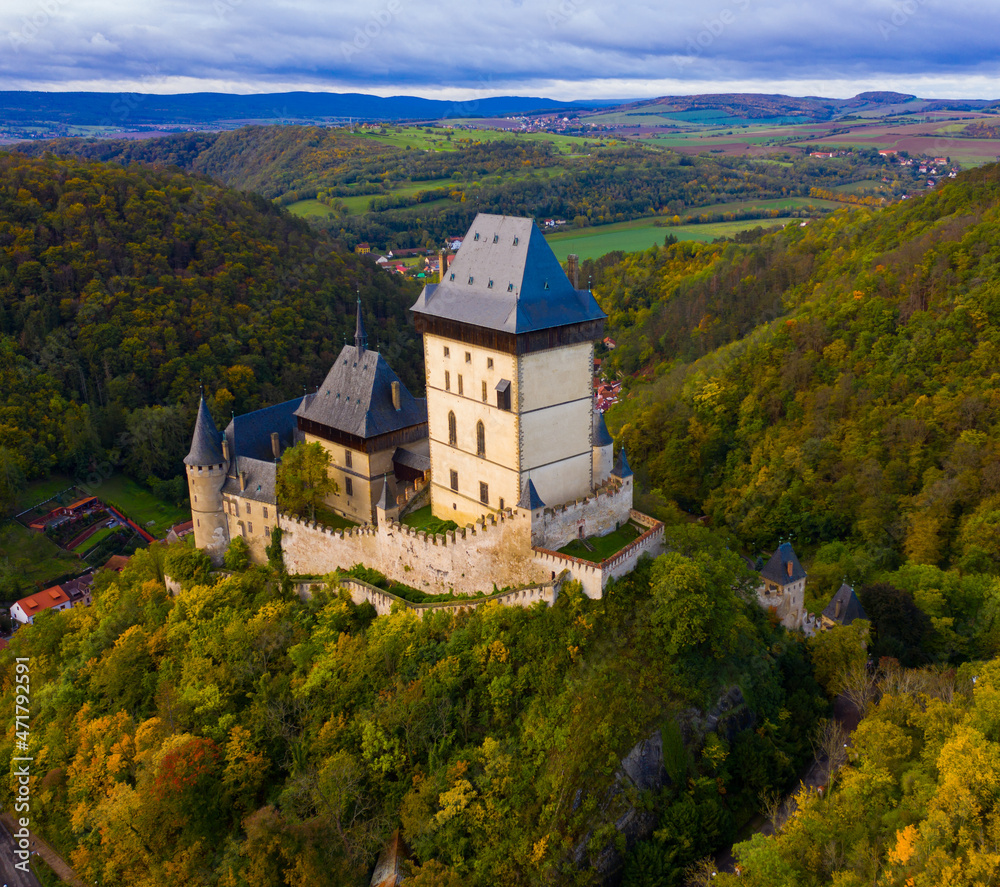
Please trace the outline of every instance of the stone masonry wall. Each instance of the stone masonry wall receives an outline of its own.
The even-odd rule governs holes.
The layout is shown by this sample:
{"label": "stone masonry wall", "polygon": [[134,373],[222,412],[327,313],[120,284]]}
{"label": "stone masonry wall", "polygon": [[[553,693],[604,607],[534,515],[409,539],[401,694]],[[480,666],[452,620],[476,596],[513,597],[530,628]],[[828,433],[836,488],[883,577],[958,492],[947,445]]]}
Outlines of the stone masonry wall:
{"label": "stone masonry wall", "polygon": [[[388,615],[394,602],[414,612],[422,619],[426,613],[439,611],[456,612],[475,609],[486,604],[493,603],[503,606],[517,606],[528,608],[541,601],[551,607],[560,593],[561,581],[557,580],[482,598],[474,598],[464,601],[444,602],[412,603],[362,581],[351,578],[340,579],[340,586],[348,590],[354,603],[360,604],[366,601],[372,604],[379,616]],[[322,586],[323,582],[300,582],[297,586],[297,594],[304,600],[311,597],[315,589]]]}
{"label": "stone masonry wall", "polygon": [[633,570],[641,556],[648,553],[653,557],[663,552],[664,544],[664,524],[637,511],[631,510],[628,516],[647,528],[644,533],[624,548],[601,563],[595,563],[539,547],[534,548],[534,561],[543,568],[548,570],[551,580],[567,571],[570,578],[581,583],[585,594],[592,598],[601,598],[608,581],[613,578],[620,578]]}
{"label": "stone masonry wall", "polygon": [[531,545],[531,516],[508,510],[481,520],[472,526],[432,536],[390,520],[380,527],[361,527],[348,530],[334,530],[286,516],[281,516],[282,544],[288,573],[321,575],[360,563],[377,570],[389,578],[431,594],[452,592],[468,594],[511,586],[522,586],[550,580],[549,572],[534,561]]}
{"label": "stone masonry wall", "polygon": [[533,534],[534,544],[551,550],[561,548],[576,538],[605,535],[627,521],[632,510],[633,492],[632,477],[623,480],[611,479],[590,497],[543,510],[542,521],[536,521]]}

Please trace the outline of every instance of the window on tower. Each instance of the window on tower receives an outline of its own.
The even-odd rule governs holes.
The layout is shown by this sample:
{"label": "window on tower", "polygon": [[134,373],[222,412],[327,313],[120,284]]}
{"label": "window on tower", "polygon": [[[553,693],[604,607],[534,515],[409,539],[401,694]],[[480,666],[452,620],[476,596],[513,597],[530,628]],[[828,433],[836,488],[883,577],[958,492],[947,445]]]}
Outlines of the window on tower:
{"label": "window on tower", "polygon": [[488,484],[484,482],[480,482],[479,486],[480,490],[480,499],[481,503],[488,505],[489,501]]}
{"label": "window on tower", "polygon": [[483,421],[478,421],[476,427],[477,455],[484,458],[486,453],[485,436],[485,429]]}
{"label": "window on tower", "polygon": [[458,394],[461,395],[464,393],[463,388],[463,378],[460,373],[457,380],[458,384]]}
{"label": "window on tower", "polygon": [[450,470],[450,486],[453,491],[458,491],[458,472],[455,470]]}
{"label": "window on tower", "polygon": [[450,372],[446,370],[444,375],[445,385],[445,390],[450,392]]}
{"label": "window on tower", "polygon": [[448,435],[449,445],[453,446],[457,446],[457,423],[455,413],[450,411],[448,414]]}

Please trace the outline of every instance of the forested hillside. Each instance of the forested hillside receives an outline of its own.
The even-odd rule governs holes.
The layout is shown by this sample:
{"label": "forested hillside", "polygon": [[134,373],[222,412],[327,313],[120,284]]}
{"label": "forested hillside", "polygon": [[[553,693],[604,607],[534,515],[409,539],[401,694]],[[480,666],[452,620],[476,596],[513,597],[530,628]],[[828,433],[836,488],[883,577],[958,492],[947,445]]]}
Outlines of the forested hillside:
{"label": "forested hillside", "polygon": [[[445,237],[463,235],[478,211],[558,219],[582,225],[598,225],[655,215],[669,219],[711,204],[811,195],[809,190],[888,176],[904,192],[913,182],[898,182],[890,162],[871,149],[821,161],[800,156],[761,161],[721,156],[686,157],[654,146],[565,139],[558,145],[543,138],[509,135],[494,140],[458,132],[447,134],[447,150],[422,150],[420,130],[402,130],[400,140],[411,134],[414,146],[389,143],[379,134],[318,127],[270,126],[212,134],[181,134],[147,141],[65,139],[21,146],[36,156],[52,152],[123,163],[166,164],[209,175],[233,187],[250,190],[285,204],[316,197],[330,209],[329,215],[312,219],[351,246],[366,240],[379,249],[440,245]],[[346,198],[374,197],[362,207],[345,203]]]}
{"label": "forested hillside", "polygon": [[653,382],[635,385],[627,402],[611,413],[611,425],[654,486],[689,509],[706,512],[752,547],[766,547],[791,534],[807,552],[833,540],[846,540],[851,551],[850,574],[855,581],[904,561],[994,572],[1000,570],[995,528],[1000,522],[1000,405],[997,394],[1000,318],[998,291],[1000,170],[994,165],[968,174],[935,192],[876,213],[858,209],[742,244],[675,245],[623,258],[619,264],[598,267],[597,295],[610,315],[619,346],[607,359],[610,370],[656,376]]}
{"label": "forested hillside", "polygon": [[320,382],[347,336],[353,336],[355,306],[359,289],[373,340],[412,389],[421,390],[420,346],[405,313],[416,292],[367,261],[341,251],[328,239],[258,196],[237,193],[204,178],[146,168],[0,154],[0,485],[4,506],[21,478],[42,476],[57,467],[72,473],[86,473],[95,462],[121,462],[137,478],[174,476],[187,449],[201,383],[218,422],[232,414],[293,397]]}
{"label": "forested hillside", "polygon": [[[775,627],[752,599],[753,578],[740,559],[702,533],[686,532],[675,541],[686,552],[644,564],[596,602],[567,586],[552,609],[486,606],[473,612],[428,614],[422,622],[411,610],[375,619],[373,609],[323,591],[305,605],[264,567],[210,580],[201,552],[155,548],[137,553],[122,574],[102,574],[92,608],[42,614],[0,654],[2,705],[9,726],[0,740],[0,769],[9,770],[14,752],[15,656],[30,662],[32,823],[69,858],[84,882],[149,887],[162,884],[339,887],[368,884],[378,851],[397,826],[413,851],[414,885],[596,885],[626,846],[614,823],[634,809],[660,820],[657,847],[643,852],[671,872],[668,884],[680,884],[685,865],[730,840],[758,807],[761,793],[783,791],[810,752],[809,733],[827,707],[810,675],[805,644]],[[662,729],[667,787],[640,792],[618,772],[623,755]],[[743,693],[707,734],[703,714],[736,685]],[[162,585],[163,571],[184,579],[184,591],[172,598]],[[0,796],[8,809],[15,780],[3,780]]]}

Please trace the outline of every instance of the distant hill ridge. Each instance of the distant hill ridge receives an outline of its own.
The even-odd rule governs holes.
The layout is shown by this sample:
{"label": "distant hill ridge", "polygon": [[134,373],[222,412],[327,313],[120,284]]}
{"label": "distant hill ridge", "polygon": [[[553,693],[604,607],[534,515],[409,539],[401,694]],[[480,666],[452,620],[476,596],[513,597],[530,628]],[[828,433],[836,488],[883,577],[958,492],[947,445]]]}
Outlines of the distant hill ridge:
{"label": "distant hill ridge", "polygon": [[171,95],[83,92],[56,93],[2,91],[0,95],[0,111],[7,122],[15,124],[39,121],[67,124],[176,125],[206,123],[222,121],[354,119],[361,120],[395,120],[498,116],[550,110],[575,109],[604,106],[615,102],[567,102],[539,97],[503,96],[460,102],[427,99],[413,96],[380,97],[375,95],[301,92],[249,95],[206,93]]}

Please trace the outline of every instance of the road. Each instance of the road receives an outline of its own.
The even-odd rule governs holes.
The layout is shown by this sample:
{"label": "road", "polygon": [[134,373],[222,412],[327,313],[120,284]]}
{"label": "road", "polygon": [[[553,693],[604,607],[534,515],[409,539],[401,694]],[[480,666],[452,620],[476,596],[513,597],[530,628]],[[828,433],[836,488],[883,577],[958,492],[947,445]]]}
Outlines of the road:
{"label": "road", "polygon": [[0,887],[41,887],[40,883],[33,874],[23,872],[15,868],[14,864],[17,859],[14,855],[16,844],[5,822],[0,821]]}

